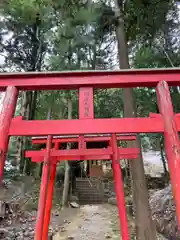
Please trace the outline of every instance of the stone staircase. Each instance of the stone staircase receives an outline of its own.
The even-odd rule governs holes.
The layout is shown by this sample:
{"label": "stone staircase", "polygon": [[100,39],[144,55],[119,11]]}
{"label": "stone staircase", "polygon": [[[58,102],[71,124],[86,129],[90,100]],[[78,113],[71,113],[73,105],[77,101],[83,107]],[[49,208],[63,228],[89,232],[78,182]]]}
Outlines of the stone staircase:
{"label": "stone staircase", "polygon": [[98,204],[105,202],[104,193],[102,185],[102,183],[100,180],[96,179],[80,178],[76,178],[76,185],[77,191],[79,195],[79,200],[81,204]]}

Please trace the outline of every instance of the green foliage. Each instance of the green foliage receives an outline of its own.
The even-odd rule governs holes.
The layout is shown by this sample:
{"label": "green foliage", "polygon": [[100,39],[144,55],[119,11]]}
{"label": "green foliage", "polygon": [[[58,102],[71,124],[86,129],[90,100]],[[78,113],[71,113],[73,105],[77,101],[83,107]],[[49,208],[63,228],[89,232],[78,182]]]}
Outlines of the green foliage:
{"label": "green foliage", "polygon": [[20,23],[33,24],[36,19],[36,14],[44,15],[43,14],[45,5],[43,3],[47,2],[46,1],[24,0],[9,0],[7,4],[5,9],[10,16],[16,18],[14,19],[19,20]]}
{"label": "green foliage", "polygon": [[17,0],[19,1],[11,0],[5,5],[3,13],[3,18],[0,22],[0,24],[4,30],[4,32],[9,34],[4,35],[5,38],[0,38],[0,47],[1,52],[5,52],[6,56],[5,61],[4,70],[12,69],[12,71],[32,71],[38,70],[42,68],[43,59],[47,50],[48,34],[52,27],[52,18],[52,9],[51,5],[47,5],[48,1],[36,1],[32,0],[28,1]]}
{"label": "green foliage", "polygon": [[152,112],[156,112],[157,110],[156,97],[156,93],[155,89],[141,88],[137,88],[135,91],[136,99],[137,111],[137,115],[142,117],[149,116],[149,113]]}
{"label": "green foliage", "polygon": [[95,107],[95,117],[100,118],[115,118],[122,117],[123,115],[123,107],[122,94],[122,90],[118,89],[105,89],[107,90],[103,90],[97,91],[97,93],[95,95],[95,99],[94,103]]}
{"label": "green foliage", "polygon": [[136,68],[155,68],[162,67],[161,63],[159,61],[159,52],[152,48],[153,47],[148,46],[146,47],[140,47],[140,48],[136,50],[136,53],[133,60],[134,60],[134,63],[133,63]]}
{"label": "green foliage", "polygon": [[[38,99],[37,100],[37,104],[36,119],[42,120],[43,119],[47,119],[48,113],[49,108],[51,107],[52,111],[51,118],[54,119],[67,119],[68,110],[67,107],[67,102],[68,96],[67,91],[43,91],[43,93],[39,93]],[[72,112],[73,118],[77,118],[78,106],[78,96],[77,91],[71,91],[70,94],[71,94],[71,98],[73,102],[73,114]]]}
{"label": "green foliage", "polygon": [[136,40],[138,36],[139,37],[144,41],[149,41],[153,39],[156,35],[156,34],[166,21],[166,16],[169,11],[169,10],[173,4],[171,0],[164,0],[142,1],[130,0],[132,1],[127,1],[127,3],[125,7],[125,15],[126,23],[128,38],[130,40]]}
{"label": "green foliage", "polygon": [[[0,53],[6,53],[3,71],[32,71],[51,70],[56,71],[85,70],[89,69],[94,70],[101,70],[110,69],[117,64],[115,45],[116,45],[115,33],[115,29],[117,22],[112,5],[107,1],[81,1],[63,0],[59,1],[55,0],[10,0],[5,5],[2,12],[3,18],[0,22]],[[140,1],[131,0],[126,2],[122,9],[125,24],[125,28],[128,41],[132,67],[139,68],[151,68],[180,66],[179,40],[178,35],[179,25],[177,1],[166,0]],[[52,107],[52,119],[60,119],[67,118],[67,101],[70,96],[73,102],[73,118],[78,118],[78,96],[77,91],[71,91],[70,94],[66,91],[45,91],[43,92],[38,92],[37,102],[36,119],[46,119],[50,107]],[[110,89],[108,90],[95,90],[95,117],[102,118],[121,117],[123,113],[122,89]],[[135,91],[137,106],[137,112],[138,116],[148,116],[150,112],[157,112],[155,89],[137,88]],[[176,111],[180,110],[180,100],[179,89],[173,87],[171,90]],[[143,141],[143,145],[149,147],[146,134]],[[151,137],[152,142],[151,146],[154,148],[155,140]],[[18,107],[16,115],[21,111]]]}

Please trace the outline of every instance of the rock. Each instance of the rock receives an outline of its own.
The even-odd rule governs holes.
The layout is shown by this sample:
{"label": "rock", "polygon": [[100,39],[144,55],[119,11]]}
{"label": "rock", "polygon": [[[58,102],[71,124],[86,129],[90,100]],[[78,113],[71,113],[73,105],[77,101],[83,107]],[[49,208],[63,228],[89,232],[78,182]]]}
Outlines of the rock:
{"label": "rock", "polygon": [[20,218],[20,220],[19,218],[20,223],[26,223],[27,221],[27,219]]}
{"label": "rock", "polygon": [[53,233],[50,233],[48,236],[48,240],[53,240]]}
{"label": "rock", "polygon": [[6,205],[4,201],[0,201],[0,218],[3,219],[5,218],[6,212]]}
{"label": "rock", "polygon": [[105,189],[104,192],[105,194],[109,194],[110,190],[109,192],[109,189]]}
{"label": "rock", "polygon": [[30,234],[29,230],[28,230],[24,232],[24,237],[28,237]]}
{"label": "rock", "polygon": [[76,202],[71,202],[69,203],[72,208],[79,208],[81,206]]}
{"label": "rock", "polygon": [[0,228],[0,239],[5,239],[8,235],[9,234],[8,230],[4,228]]}
{"label": "rock", "polygon": [[144,176],[146,177],[147,185],[148,185],[148,189],[164,189],[166,187],[166,183],[165,178],[161,176],[157,177],[153,177],[149,175]]}
{"label": "rock", "polygon": [[105,235],[105,239],[111,239],[111,235],[107,233]]}
{"label": "rock", "polygon": [[59,210],[56,210],[52,212],[52,215],[55,216],[59,216]]}
{"label": "rock", "polygon": [[29,232],[33,231],[33,229],[34,228],[30,227],[28,229]]}
{"label": "rock", "polygon": [[111,192],[111,197],[116,197],[116,193],[115,192]]}
{"label": "rock", "polygon": [[[60,228],[60,232],[66,232],[66,231],[65,227],[62,227]],[[56,232],[59,231],[59,229],[56,229]]]}
{"label": "rock", "polygon": [[174,203],[172,195],[171,187],[169,184],[169,186],[161,190],[159,190],[153,193],[150,197],[150,205],[152,210],[152,214],[155,222],[156,223],[157,231],[159,232],[169,239],[174,239],[179,240],[180,238],[180,232],[179,234],[176,218],[176,212]]}
{"label": "rock", "polygon": [[61,237],[60,233],[56,233],[52,238],[52,240],[57,240],[61,239]]}
{"label": "rock", "polygon": [[32,222],[36,220],[37,219],[33,216],[32,216],[28,218],[28,222]]}
{"label": "rock", "polygon": [[24,240],[24,237],[23,236],[19,236],[15,239],[20,240]]}
{"label": "rock", "polygon": [[108,199],[108,203],[112,205],[117,205],[117,201],[115,197],[112,197]]}

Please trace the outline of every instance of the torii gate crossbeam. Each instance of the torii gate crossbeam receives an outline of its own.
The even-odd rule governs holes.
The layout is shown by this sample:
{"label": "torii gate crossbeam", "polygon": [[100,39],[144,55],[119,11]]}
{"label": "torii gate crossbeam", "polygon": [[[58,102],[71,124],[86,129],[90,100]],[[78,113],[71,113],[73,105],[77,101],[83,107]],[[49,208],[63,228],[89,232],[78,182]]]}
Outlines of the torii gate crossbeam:
{"label": "torii gate crossbeam", "polygon": [[[0,116],[0,180],[2,180],[4,163],[8,147],[8,140],[10,136],[30,136],[59,135],[67,135],[104,134],[112,134],[112,143],[113,153],[112,157],[116,191],[122,237],[123,240],[129,240],[128,228],[124,203],[124,195],[122,185],[119,181],[121,178],[120,168],[118,162],[117,140],[115,134],[138,133],[151,133],[156,132],[165,134],[166,150],[171,178],[174,200],[175,200],[177,217],[179,226],[180,226],[180,183],[180,159],[179,155],[180,151],[180,147],[178,135],[178,131],[180,131],[180,121],[179,114],[174,115],[168,86],[180,86],[180,69],[165,69],[155,70],[150,70],[140,70],[108,71],[55,73],[14,73],[10,74],[4,73],[0,74],[0,90],[6,91]],[[157,83],[158,103],[160,109],[161,115],[152,115],[148,118],[102,119],[94,119],[93,102],[93,88],[104,88],[149,87],[156,87]],[[12,119],[16,103],[19,90],[59,90],[62,89],[79,89],[79,120],[41,120],[25,121],[19,118]],[[47,149],[46,162],[44,165],[45,173],[43,177],[43,184],[48,180],[48,173],[50,167],[46,168],[50,159],[50,150]],[[45,235],[38,235],[38,232],[35,232],[35,240],[46,240]],[[42,196],[39,198],[46,199],[45,192],[41,191]],[[41,222],[41,229],[43,229],[44,219]],[[44,214],[42,210],[41,220]],[[168,85],[164,82],[162,80],[166,81]]]}

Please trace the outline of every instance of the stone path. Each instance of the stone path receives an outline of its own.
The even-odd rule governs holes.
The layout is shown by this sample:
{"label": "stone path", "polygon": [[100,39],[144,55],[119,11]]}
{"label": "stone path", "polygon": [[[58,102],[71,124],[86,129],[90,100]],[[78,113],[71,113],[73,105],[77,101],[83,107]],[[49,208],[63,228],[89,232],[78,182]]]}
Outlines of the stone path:
{"label": "stone path", "polygon": [[56,234],[53,238],[53,240],[66,240],[70,239],[77,240],[102,240],[111,239],[115,240],[120,238],[115,235],[112,229],[112,223],[109,216],[113,213],[111,213],[109,208],[104,205],[85,205],[80,208],[78,213],[71,222],[64,225],[63,229]]}

